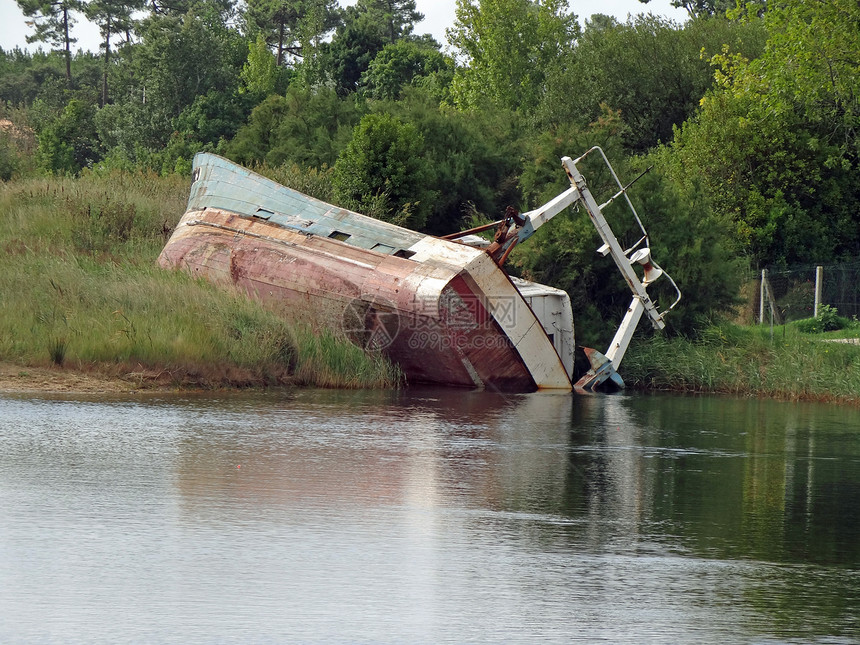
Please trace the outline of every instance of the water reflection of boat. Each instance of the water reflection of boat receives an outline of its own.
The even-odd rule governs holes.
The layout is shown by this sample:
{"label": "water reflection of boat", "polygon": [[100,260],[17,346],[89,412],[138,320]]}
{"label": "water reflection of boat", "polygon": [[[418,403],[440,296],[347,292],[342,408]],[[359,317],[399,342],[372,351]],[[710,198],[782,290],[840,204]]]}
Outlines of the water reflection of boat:
{"label": "water reflection of boat", "polygon": [[504,510],[527,489],[555,498],[563,497],[566,450],[547,450],[548,446],[566,446],[569,441],[571,412],[576,399],[563,392],[553,391],[518,394],[421,386],[393,391],[298,390],[272,406],[272,398],[234,397],[223,403],[227,420],[240,419],[241,430],[211,433],[212,422],[199,420],[199,410],[194,408],[182,424],[187,430],[179,448],[177,484],[188,501],[232,495],[256,510],[272,503],[297,508],[310,503],[361,508],[380,505],[443,506],[467,489],[492,509]]}
{"label": "water reflection of boat", "polygon": [[[504,218],[484,228],[495,228],[495,240],[489,244],[469,230],[439,239],[327,204],[280,185],[210,153],[195,156],[192,187],[186,211],[158,259],[163,267],[180,267],[215,282],[235,285],[254,297],[282,304],[300,317],[331,326],[335,320],[352,339],[370,349],[380,349],[402,368],[409,381],[520,391],[539,389],[570,390],[573,367],[573,320],[569,296],[562,290],[509,277],[502,267],[512,248],[572,203],[584,204],[634,293],[634,301],[606,357],[599,353],[591,385],[609,379],[621,382],[615,371],[642,312],[647,312],[655,326],[662,326],[662,316],[644,292],[650,277],[662,273],[647,254],[647,236],[624,252],[613,235],[572,159],[563,159],[572,187],[540,208],[521,215],[510,209]],[[644,282],[640,282],[631,265],[638,262],[647,268]]]}

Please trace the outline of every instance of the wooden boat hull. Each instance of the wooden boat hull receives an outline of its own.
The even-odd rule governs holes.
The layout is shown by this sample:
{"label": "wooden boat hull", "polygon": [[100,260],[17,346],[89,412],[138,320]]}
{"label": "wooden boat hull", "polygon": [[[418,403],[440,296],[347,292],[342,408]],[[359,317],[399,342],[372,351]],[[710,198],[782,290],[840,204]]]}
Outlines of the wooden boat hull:
{"label": "wooden boat hull", "polygon": [[[207,165],[198,162],[189,207],[158,259],[161,266],[180,268],[218,284],[233,285],[256,299],[277,304],[294,317],[341,331],[367,349],[382,351],[401,367],[409,382],[492,388],[508,391],[530,391],[538,388],[571,389],[569,376],[546,332],[509,277],[482,250],[397,228],[385,245],[387,252],[355,246],[329,236],[277,224],[263,218],[223,207],[211,180],[207,185]],[[391,225],[338,209],[338,230],[361,225],[381,237]],[[290,190],[263,179],[259,202],[264,200],[269,190]],[[400,256],[391,252],[395,241],[409,245]],[[236,166],[239,182],[247,171]],[[289,213],[288,217],[301,218],[302,213]]]}

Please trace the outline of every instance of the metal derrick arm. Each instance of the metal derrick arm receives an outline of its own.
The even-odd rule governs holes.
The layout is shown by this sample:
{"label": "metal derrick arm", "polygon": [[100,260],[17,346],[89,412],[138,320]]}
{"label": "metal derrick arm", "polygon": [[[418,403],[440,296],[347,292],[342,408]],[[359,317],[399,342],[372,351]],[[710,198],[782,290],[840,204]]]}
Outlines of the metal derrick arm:
{"label": "metal derrick arm", "polygon": [[[610,380],[619,387],[625,386],[617,371],[640,319],[645,313],[654,328],[660,330],[665,327],[664,315],[678,304],[682,295],[675,282],[651,259],[648,235],[626,191],[635,181],[626,186],[622,185],[602,149],[595,146],[576,159],[562,157],[562,164],[570,180],[571,187],[537,209],[520,214],[510,208],[505,218],[496,222],[451,236],[452,238],[496,227],[495,240],[487,250],[501,267],[515,245],[529,238],[543,225],[572,204],[579,204],[585,209],[604,243],[598,252],[604,255],[610,255],[632,292],[631,304],[605,354],[590,348],[584,348],[592,367],[576,384],[576,389],[591,390]],[[620,189],[605,203],[598,205],[576,164],[595,151],[599,152]],[[642,237],[630,248],[623,249],[601,211],[619,197],[624,198],[642,233]],[[672,305],[662,312],[647,294],[646,287],[660,276],[666,276],[678,294]],[[644,267],[644,276],[641,280],[633,268],[634,263]]]}

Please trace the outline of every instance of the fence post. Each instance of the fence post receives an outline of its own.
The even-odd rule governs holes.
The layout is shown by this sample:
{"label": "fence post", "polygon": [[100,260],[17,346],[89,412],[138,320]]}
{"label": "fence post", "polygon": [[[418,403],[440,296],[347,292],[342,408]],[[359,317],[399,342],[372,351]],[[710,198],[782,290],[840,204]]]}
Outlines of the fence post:
{"label": "fence post", "polygon": [[814,317],[817,318],[821,301],[823,277],[823,266],[820,265],[816,267],[815,297],[814,302]]}
{"label": "fence post", "polygon": [[764,324],[766,290],[767,272],[767,269],[762,269],[761,275],[760,294],[759,322],[759,324]]}

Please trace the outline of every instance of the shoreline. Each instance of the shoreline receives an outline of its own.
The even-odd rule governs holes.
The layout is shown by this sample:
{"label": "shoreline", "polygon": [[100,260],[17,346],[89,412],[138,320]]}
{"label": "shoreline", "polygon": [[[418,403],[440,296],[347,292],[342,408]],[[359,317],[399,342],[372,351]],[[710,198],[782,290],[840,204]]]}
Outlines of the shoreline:
{"label": "shoreline", "polygon": [[[285,384],[274,386],[239,384],[225,384],[215,387],[202,382],[167,383],[156,374],[134,373],[123,377],[65,367],[43,366],[24,366],[0,361],[0,394],[62,394],[74,395],[109,394],[140,394],[166,392],[234,392],[239,391],[280,389],[292,387]],[[694,395],[730,396],[788,402],[806,402],[831,403],[857,407],[860,403],[857,398],[831,395],[808,396],[769,394],[729,389],[723,390],[707,390],[700,387],[686,387],[646,386],[634,383],[627,390],[643,394],[668,393]]]}
{"label": "shoreline", "polygon": [[133,394],[179,392],[218,392],[288,388],[286,383],[268,387],[262,384],[249,384],[247,380],[213,384],[202,379],[196,380],[187,375],[179,382],[170,378],[165,372],[132,372],[122,375],[117,375],[98,371],[54,366],[25,366],[0,360],[0,394]]}
{"label": "shoreline", "polygon": [[43,367],[23,366],[6,362],[0,362],[0,393],[63,393],[80,394],[103,393],[130,393],[145,391],[175,389],[130,382],[122,378],[110,376],[93,372],[91,373],[60,367]]}
{"label": "shoreline", "polygon": [[[203,383],[168,384],[160,381],[154,374],[148,375],[133,374],[126,377],[108,375],[94,371],[84,371],[73,368],[50,366],[23,366],[12,363],[0,361],[0,394],[133,394],[165,392],[183,392],[265,390],[270,388],[263,386],[232,385],[228,384],[217,387],[208,387]],[[657,391],[633,387],[632,390],[644,392]],[[281,385],[274,388],[290,387]]]}

